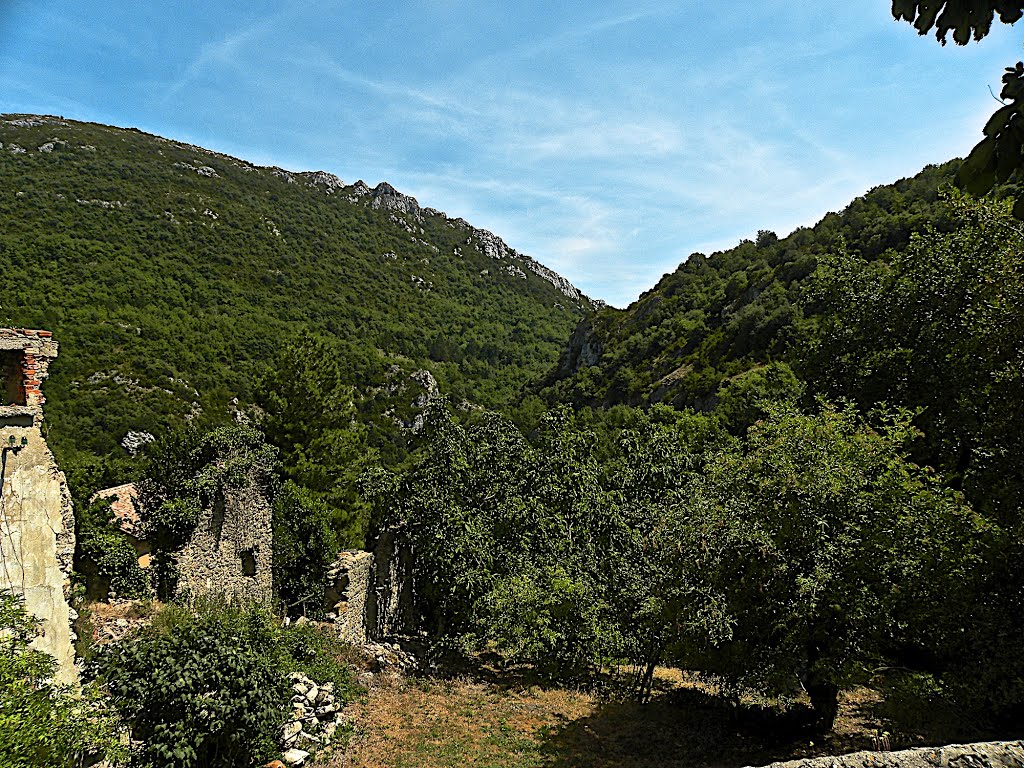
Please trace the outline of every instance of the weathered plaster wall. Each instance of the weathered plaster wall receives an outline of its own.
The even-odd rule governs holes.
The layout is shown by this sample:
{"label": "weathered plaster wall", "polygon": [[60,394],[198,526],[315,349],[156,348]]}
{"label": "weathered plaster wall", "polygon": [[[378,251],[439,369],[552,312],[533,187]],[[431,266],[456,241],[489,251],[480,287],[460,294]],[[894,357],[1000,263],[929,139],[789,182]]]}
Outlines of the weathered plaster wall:
{"label": "weathered plaster wall", "polygon": [[930,748],[922,748],[890,752],[860,752],[839,756],[834,756],[774,763],[766,768],[1024,768],[1024,741],[994,742]]}
{"label": "weathered plaster wall", "polygon": [[196,529],[176,558],[179,573],[178,592],[196,595],[216,592],[244,602],[270,602],[272,598],[272,517],[270,504],[254,481],[240,486],[225,485],[219,491],[214,502],[202,510]]}
{"label": "weathered plaster wall", "polygon": [[0,405],[0,470],[3,476],[0,491],[0,587],[24,596],[27,610],[41,620],[42,635],[34,641],[34,646],[52,655],[58,662],[57,676],[58,682],[69,683],[77,680],[71,627],[72,613],[68,601],[75,543],[73,509],[67,484],[44,440],[41,429],[43,396],[39,387],[46,376],[48,363],[58,352],[49,332],[0,329],[0,349],[9,360],[16,360],[16,370],[8,370],[4,390],[5,400]]}

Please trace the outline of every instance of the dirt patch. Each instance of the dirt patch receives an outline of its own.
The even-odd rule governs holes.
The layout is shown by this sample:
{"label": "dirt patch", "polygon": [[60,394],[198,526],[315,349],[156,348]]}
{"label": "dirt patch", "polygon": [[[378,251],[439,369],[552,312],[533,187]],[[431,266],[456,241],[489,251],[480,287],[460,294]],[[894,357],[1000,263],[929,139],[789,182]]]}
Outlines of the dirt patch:
{"label": "dirt patch", "polygon": [[92,646],[97,647],[118,641],[134,630],[151,622],[154,615],[159,612],[162,604],[151,600],[118,600],[113,602],[100,601],[88,603],[83,611],[88,617],[88,628]]}
{"label": "dirt patch", "polygon": [[593,702],[590,696],[572,691],[532,689],[503,690],[493,684],[465,679],[407,678],[396,673],[386,673],[375,677],[365,700],[350,707],[356,731],[347,754],[335,758],[332,766],[411,768],[415,766],[493,766],[514,765],[526,768],[544,765],[541,749],[546,735],[592,712]]}

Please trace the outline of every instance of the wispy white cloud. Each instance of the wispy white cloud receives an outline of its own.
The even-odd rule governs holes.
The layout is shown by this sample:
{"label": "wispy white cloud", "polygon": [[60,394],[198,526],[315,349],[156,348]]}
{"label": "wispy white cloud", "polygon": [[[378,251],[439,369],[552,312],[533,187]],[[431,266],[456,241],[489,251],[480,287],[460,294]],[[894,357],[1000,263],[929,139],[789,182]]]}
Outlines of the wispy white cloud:
{"label": "wispy white cloud", "polygon": [[284,16],[283,12],[268,17],[238,29],[212,42],[202,45],[197,53],[184,67],[180,77],[169,86],[164,95],[165,100],[173,99],[185,88],[213,71],[231,70],[235,72],[243,72],[243,61],[247,55],[251,55],[253,50],[252,46],[274,29]]}

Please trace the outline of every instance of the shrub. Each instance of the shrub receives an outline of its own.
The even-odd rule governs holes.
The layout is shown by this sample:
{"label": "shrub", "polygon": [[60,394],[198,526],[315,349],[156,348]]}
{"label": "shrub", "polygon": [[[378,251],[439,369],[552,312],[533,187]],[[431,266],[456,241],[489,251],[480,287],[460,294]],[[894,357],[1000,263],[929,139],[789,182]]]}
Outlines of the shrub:
{"label": "shrub", "polygon": [[274,532],[274,581],[281,601],[289,610],[301,605],[301,614],[313,618],[322,618],[325,612],[324,600],[325,576],[329,566],[337,556],[341,543],[335,518],[336,511],[311,492],[290,480],[284,483],[274,502],[273,514]]}
{"label": "shrub", "polygon": [[237,609],[211,599],[198,602],[194,608],[169,606],[139,635],[111,647],[97,659],[97,673],[131,728],[133,738],[145,742],[136,760],[145,766],[248,766],[273,755],[278,727],[283,720],[288,699],[286,677],[279,664],[277,634],[271,616],[259,608]]}
{"label": "shrub", "polygon": [[120,597],[136,598],[147,596],[150,590],[147,574],[139,565],[137,553],[125,535],[116,530],[97,528],[89,531],[80,541],[81,555],[88,558],[95,566],[97,576],[108,585],[109,591]]}
{"label": "shrub", "polygon": [[358,689],[346,660],[349,647],[328,631],[309,623],[281,629],[267,611],[258,607],[238,608],[213,597],[197,599],[191,606],[167,605],[155,618],[150,626],[103,651],[94,668],[128,723],[133,737],[145,743],[134,757],[141,766],[247,766],[270,759],[277,755],[277,741],[291,695],[287,673],[300,672],[321,684],[331,682],[339,704],[355,697]]}
{"label": "shrub", "polygon": [[96,686],[85,686],[79,695],[69,687],[57,686],[52,679],[57,663],[48,654],[28,647],[38,630],[38,621],[26,612],[22,597],[0,590],[0,750],[7,768],[53,768],[82,765],[104,755],[111,765],[119,765],[125,755],[118,738],[120,727],[117,717],[102,699]]}

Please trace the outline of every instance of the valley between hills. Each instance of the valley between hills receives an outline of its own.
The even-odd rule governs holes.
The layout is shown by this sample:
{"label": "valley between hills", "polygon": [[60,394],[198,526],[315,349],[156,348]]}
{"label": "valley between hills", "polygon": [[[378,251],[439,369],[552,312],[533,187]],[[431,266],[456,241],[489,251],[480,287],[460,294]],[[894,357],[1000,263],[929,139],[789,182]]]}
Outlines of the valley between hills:
{"label": "valley between hills", "polygon": [[[0,115],[0,322],[28,377],[38,369],[32,350],[48,349],[44,405],[9,387],[3,429],[30,426],[49,449],[74,519],[66,592],[75,620],[78,690],[51,690],[48,661],[28,644],[36,631],[15,595],[1,593],[0,743],[26,765],[346,765],[727,766],[1023,736],[1024,674],[1024,231],[1012,211],[1021,189],[1008,182],[979,200],[954,188],[959,159],[871,190],[810,228],[759,234],[723,252],[691,254],[628,308],[610,307],[492,233],[427,206],[390,186],[264,166],[139,131],[50,116]],[[963,764],[1010,765],[1019,744],[951,756]],[[201,570],[228,551],[238,574]],[[26,460],[13,436],[4,461]],[[260,582],[243,596],[227,586]]]}

